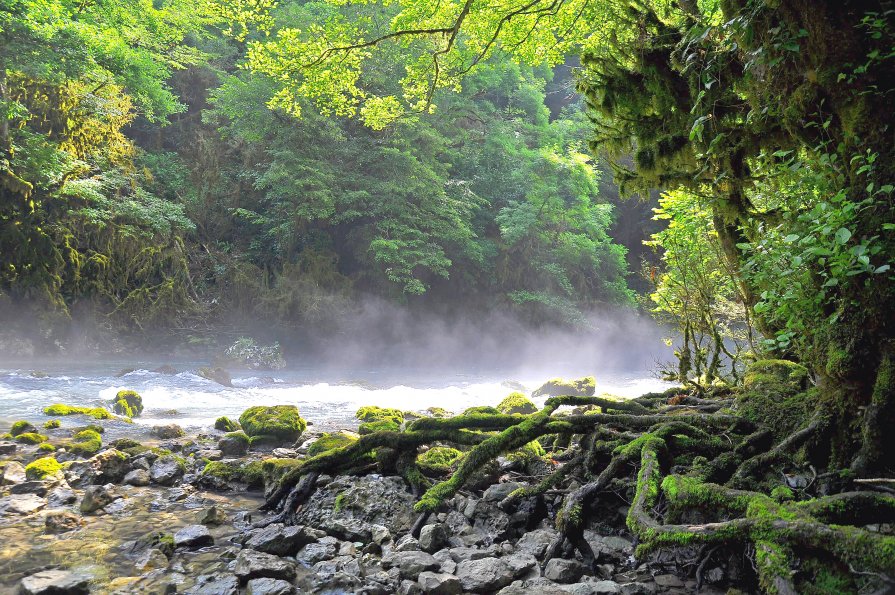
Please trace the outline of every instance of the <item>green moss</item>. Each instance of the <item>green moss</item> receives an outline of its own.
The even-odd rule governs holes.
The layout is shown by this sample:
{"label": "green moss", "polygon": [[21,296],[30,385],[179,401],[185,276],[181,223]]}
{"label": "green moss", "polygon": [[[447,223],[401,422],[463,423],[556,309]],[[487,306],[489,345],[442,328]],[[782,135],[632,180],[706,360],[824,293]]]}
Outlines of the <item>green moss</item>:
{"label": "green moss", "polygon": [[270,485],[277,482],[289,471],[301,465],[302,461],[295,459],[286,459],[270,458],[260,462],[261,475],[263,479],[264,485]]}
{"label": "green moss", "polygon": [[462,414],[462,416],[477,415],[498,415],[501,413],[495,407],[487,406],[478,406],[474,407],[471,407],[465,410]]}
{"label": "green moss", "polygon": [[8,440],[13,438],[12,434],[8,432],[5,433],[1,434],[0,435],[0,440]]}
{"label": "green moss", "polygon": [[383,419],[381,420],[367,422],[360,424],[358,431],[360,435],[365,435],[384,431],[395,432],[400,431],[400,424],[392,419]]}
{"label": "green moss", "polygon": [[99,433],[89,429],[78,432],[73,436],[72,441],[67,444],[67,448],[71,452],[82,456],[89,457],[97,453],[100,449],[102,445],[101,437]]}
{"label": "green moss", "polygon": [[236,431],[225,434],[225,438],[231,439],[236,441],[243,442],[247,447],[251,441],[249,437],[242,431]]}
{"label": "green moss", "polygon": [[132,390],[121,390],[116,395],[112,403],[112,410],[116,413],[130,418],[138,416],[144,411],[142,398],[138,393]]}
{"label": "green moss", "polygon": [[532,397],[549,396],[592,396],[595,394],[596,382],[594,376],[589,376],[574,380],[566,380],[562,378],[554,378],[546,382],[532,393]]}
{"label": "green moss", "polygon": [[25,467],[26,477],[32,480],[40,480],[46,477],[55,475],[63,469],[56,459],[52,457],[43,457],[32,462]]}
{"label": "green moss", "polygon": [[780,593],[775,580],[780,576],[788,581],[792,573],[790,565],[790,554],[788,549],[777,543],[770,541],[756,541],[755,546],[755,553],[756,565],[758,569],[759,583],[764,593]]}
{"label": "green moss", "polygon": [[109,444],[118,450],[123,451],[134,448],[141,447],[141,443],[129,438],[122,438],[114,441]]}
{"label": "green moss", "polygon": [[357,436],[348,432],[341,431],[336,433],[325,433],[318,438],[315,442],[310,445],[308,452],[308,456],[314,456],[330,450],[347,446],[357,441]]}
{"label": "green moss", "polygon": [[304,419],[300,417],[298,408],[291,405],[279,405],[270,407],[260,406],[248,408],[240,417],[239,421],[246,435],[250,437],[259,436],[274,436],[281,442],[295,442],[305,430],[307,425]]}
{"label": "green moss", "polygon": [[396,409],[383,408],[376,406],[364,406],[359,408],[355,415],[357,419],[363,422],[374,422],[378,421],[389,420],[400,426],[405,421],[403,411]]}
{"label": "green moss", "polygon": [[777,359],[756,361],[748,367],[744,375],[743,384],[746,389],[754,389],[766,384],[775,386],[781,383],[791,388],[790,392],[799,392],[807,388],[809,379],[809,372],[806,367],[792,361]]}
{"label": "green moss", "polygon": [[38,451],[45,452],[54,452],[56,451],[56,447],[51,444],[47,442],[45,442],[38,445]]}
{"label": "green moss", "polygon": [[34,432],[27,432],[14,437],[16,441],[25,444],[39,444],[48,440],[48,437]]}
{"label": "green moss", "polygon": [[29,422],[22,420],[13,423],[10,432],[11,436],[14,437],[27,433],[36,433],[36,428]]}
{"label": "green moss", "polygon": [[737,397],[737,413],[756,424],[772,431],[775,443],[780,441],[808,423],[811,416],[814,412],[818,397],[818,389],[814,387],[803,392],[793,392],[792,388],[785,384],[777,383],[772,385],[765,383],[759,387],[744,391]]}
{"label": "green moss", "polygon": [[72,429],[72,433],[75,434],[80,432],[89,430],[95,432],[102,435],[105,431],[104,427],[94,424],[89,424],[85,426],[80,426]]}
{"label": "green moss", "polygon": [[529,414],[534,413],[538,410],[535,404],[523,394],[519,392],[513,392],[501,401],[496,408],[500,413],[507,414]]}
{"label": "green moss", "polygon": [[54,416],[83,415],[87,415],[96,419],[110,419],[114,417],[109,411],[104,408],[99,407],[95,408],[81,407],[75,407],[62,404],[52,404],[43,410],[44,414]]}
{"label": "green moss", "polygon": [[333,512],[337,513],[344,507],[346,497],[344,493],[341,493],[336,496],[333,506]]}
{"label": "green moss", "polygon": [[240,426],[236,422],[225,416],[218,417],[214,424],[214,429],[225,432],[235,432],[239,430]]}
{"label": "green moss", "polygon": [[56,429],[60,427],[61,427],[61,422],[57,419],[51,419],[53,420],[49,420],[42,425],[46,429]]}
{"label": "green moss", "polygon": [[425,410],[431,417],[440,418],[450,417],[451,413],[445,409],[440,407],[430,407]]}
{"label": "green moss", "polygon": [[423,472],[438,475],[444,475],[450,472],[455,463],[462,457],[462,452],[454,448],[439,446],[434,446],[417,457],[416,463]]}
{"label": "green moss", "polygon": [[205,476],[209,476],[221,479],[225,481],[230,481],[239,476],[239,466],[231,462],[221,461],[209,461],[203,469],[200,475]]}
{"label": "green moss", "polygon": [[265,434],[254,436],[249,437],[249,444],[255,446],[260,446],[264,445],[271,446],[276,446],[283,443],[283,439],[275,435]]}
{"label": "green moss", "polygon": [[793,500],[795,496],[791,488],[781,485],[773,488],[770,494],[771,498],[778,502],[782,502],[789,501]]}

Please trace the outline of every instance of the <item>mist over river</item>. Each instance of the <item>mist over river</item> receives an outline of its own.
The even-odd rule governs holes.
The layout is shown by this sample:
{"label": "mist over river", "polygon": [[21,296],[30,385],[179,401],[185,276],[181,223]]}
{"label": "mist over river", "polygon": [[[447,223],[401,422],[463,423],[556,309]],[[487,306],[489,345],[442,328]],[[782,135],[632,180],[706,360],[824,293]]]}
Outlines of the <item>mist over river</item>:
{"label": "mist over river", "polygon": [[[470,406],[495,405],[510,392],[523,387],[528,393],[547,380],[549,375],[511,371],[452,371],[408,368],[364,367],[340,368],[294,367],[276,371],[232,371],[233,387],[226,387],[199,376],[194,372],[206,362],[136,361],[123,359],[103,362],[42,362],[38,368],[22,363],[0,363],[0,427],[5,427],[14,420],[45,421],[42,409],[53,402],[81,406],[109,406],[113,396],[121,389],[134,389],[142,395],[145,411],[131,425],[111,423],[112,434],[138,434],[154,425],[176,423],[186,428],[208,427],[218,417],[224,415],[235,418],[250,405],[295,404],[317,431],[357,426],[354,414],[358,407],[371,404],[420,412],[429,407],[441,407],[452,412],[460,412]],[[592,374],[597,377],[597,392],[629,397],[666,388],[667,384],[654,378],[648,369],[624,371],[578,370],[577,376]],[[164,364],[171,364],[179,372],[172,375],[148,371]],[[84,425],[83,415],[62,419],[64,425]],[[132,372],[116,376],[128,368],[137,368]]]}

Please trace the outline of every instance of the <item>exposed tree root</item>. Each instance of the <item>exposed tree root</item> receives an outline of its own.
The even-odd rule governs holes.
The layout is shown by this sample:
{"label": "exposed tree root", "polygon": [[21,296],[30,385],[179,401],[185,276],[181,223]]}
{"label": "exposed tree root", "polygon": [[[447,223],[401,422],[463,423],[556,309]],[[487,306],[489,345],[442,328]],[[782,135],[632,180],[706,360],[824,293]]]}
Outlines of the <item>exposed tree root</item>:
{"label": "exposed tree root", "polygon": [[[800,495],[781,483],[772,465],[791,463],[797,451],[824,432],[830,417],[817,414],[802,428],[773,445],[770,432],[733,413],[733,398],[708,399],[677,395],[670,405],[667,393],[622,402],[600,397],[551,397],[540,411],[526,416],[477,413],[446,418],[422,418],[398,432],[381,432],[363,436],[354,444],[309,458],[285,475],[269,496],[266,506],[286,518],[308,497],[319,473],[346,473],[366,467],[403,475],[418,496],[416,508],[421,514],[413,530],[417,533],[433,511],[459,491],[473,476],[502,455],[516,451],[541,438],[553,445],[555,470],[542,475],[539,482],[511,493],[499,505],[510,513],[523,499],[539,497],[574,480],[579,487],[568,489],[554,520],[560,536],[548,548],[545,563],[571,544],[588,564],[600,561],[584,537],[591,510],[599,496],[633,484],[633,495],[627,518],[628,528],[637,540],[639,557],[661,548],[703,545],[706,552],[696,571],[700,582],[707,558],[720,546],[754,547],[758,583],[766,592],[784,594],[799,592],[800,560],[833,558],[850,571],[850,580],[886,582],[895,576],[895,538],[890,531],[895,519],[895,498],[854,483],[855,490],[810,498],[807,486]],[[419,447],[445,444],[466,450],[450,477],[432,484],[415,463]],[[886,487],[890,479],[878,478],[875,485]],[[700,523],[687,523],[698,511]]]}

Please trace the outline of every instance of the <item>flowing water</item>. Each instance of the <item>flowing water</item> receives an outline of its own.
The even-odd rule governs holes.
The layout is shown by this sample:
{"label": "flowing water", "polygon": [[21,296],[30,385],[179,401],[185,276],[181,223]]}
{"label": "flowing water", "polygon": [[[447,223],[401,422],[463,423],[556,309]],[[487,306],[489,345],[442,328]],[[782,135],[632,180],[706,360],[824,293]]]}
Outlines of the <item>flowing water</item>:
{"label": "flowing water", "polygon": [[[53,403],[81,406],[108,406],[116,392],[122,389],[133,389],[142,394],[145,410],[131,427],[113,424],[112,433],[140,434],[153,425],[176,423],[188,429],[208,426],[220,415],[236,418],[250,405],[296,404],[304,417],[320,430],[357,425],[353,415],[359,406],[372,405],[418,411],[435,406],[457,413],[471,406],[495,405],[511,391],[524,388],[527,393],[538,387],[546,378],[488,372],[427,371],[391,368],[352,369],[297,367],[276,371],[251,371],[233,372],[233,387],[226,387],[198,376],[195,372],[204,363],[182,362],[173,364],[178,374],[169,375],[150,371],[167,362],[120,360],[100,363],[66,362],[42,363],[38,369],[21,365],[0,365],[0,429],[17,419],[44,422],[43,408]],[[607,393],[624,397],[634,397],[650,391],[663,390],[668,386],[643,370],[627,372],[596,370],[598,394]],[[78,416],[71,422],[83,425],[84,417]],[[121,375],[126,368],[135,370]]]}

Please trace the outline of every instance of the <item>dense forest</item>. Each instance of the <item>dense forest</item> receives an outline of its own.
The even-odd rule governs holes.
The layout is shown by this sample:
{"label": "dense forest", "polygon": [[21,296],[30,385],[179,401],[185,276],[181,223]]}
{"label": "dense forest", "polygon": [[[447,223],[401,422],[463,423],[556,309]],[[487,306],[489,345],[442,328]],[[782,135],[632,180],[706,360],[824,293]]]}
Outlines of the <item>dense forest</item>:
{"label": "dense forest", "polygon": [[[560,536],[546,550],[546,559],[572,555],[595,569],[600,557],[582,537],[602,497],[619,496],[639,556],[696,547],[695,567],[721,548],[735,548],[750,560],[755,587],[770,593],[887,592],[895,575],[894,441],[884,438],[895,423],[895,171],[895,4],[887,0],[445,0],[441,1],[159,0],[4,0],[0,13],[0,296],[7,327],[34,327],[47,342],[64,339],[75,321],[89,321],[109,336],[200,342],[258,320],[277,338],[338,323],[369,295],[406,308],[452,315],[504,310],[532,325],[586,326],[593,310],[641,308],[674,329],[675,361],[662,372],[680,388],[623,402],[560,383],[541,408],[501,411],[488,407],[408,422],[399,410],[372,415],[363,436],[301,460],[268,486],[266,506],[288,525],[323,474],[380,472],[402,475],[417,495],[415,532],[496,457],[538,444],[559,467],[499,501],[506,510],[559,492],[563,505],[550,512]],[[421,473],[416,453],[431,444],[459,448],[447,475]]]}

